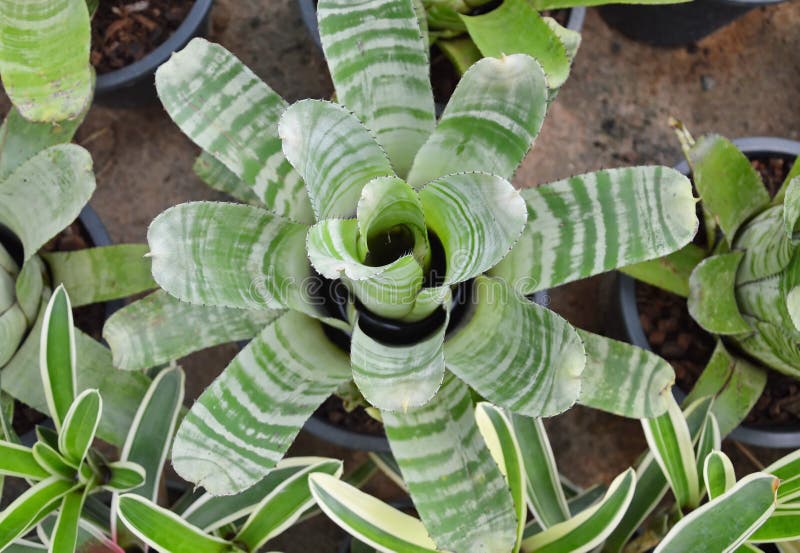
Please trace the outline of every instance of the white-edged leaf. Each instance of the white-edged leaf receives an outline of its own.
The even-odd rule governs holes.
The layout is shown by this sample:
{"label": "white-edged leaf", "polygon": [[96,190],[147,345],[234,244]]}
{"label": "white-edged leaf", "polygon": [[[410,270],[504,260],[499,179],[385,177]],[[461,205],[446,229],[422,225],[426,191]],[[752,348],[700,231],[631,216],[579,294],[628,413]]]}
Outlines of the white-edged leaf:
{"label": "white-edged leaf", "polygon": [[710,501],[715,499],[730,490],[736,483],[736,479],[733,465],[728,457],[721,450],[714,450],[705,457],[703,469],[704,480]]}
{"label": "white-edged leaf", "polygon": [[45,469],[38,464],[31,449],[27,447],[6,441],[0,441],[0,474],[30,479],[41,480],[46,478],[50,475]]}
{"label": "white-edged leaf", "polygon": [[55,423],[56,429],[60,428],[73,402],[77,389],[75,335],[70,300],[63,287],[59,287],[53,293],[44,312],[40,344],[39,367],[48,410]]}
{"label": "white-edged leaf", "polygon": [[100,420],[103,407],[103,401],[97,389],[88,389],[80,393],[75,399],[63,420],[61,430],[59,434],[59,451],[70,461],[78,465],[83,461],[89,447],[94,439]]}

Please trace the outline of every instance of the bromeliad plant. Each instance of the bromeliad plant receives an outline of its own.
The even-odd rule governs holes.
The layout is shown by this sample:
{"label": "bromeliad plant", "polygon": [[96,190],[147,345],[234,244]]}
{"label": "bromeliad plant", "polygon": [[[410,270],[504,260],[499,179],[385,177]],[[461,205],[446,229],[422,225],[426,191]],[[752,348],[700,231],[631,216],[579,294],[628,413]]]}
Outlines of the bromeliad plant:
{"label": "bromeliad plant", "polygon": [[[434,116],[427,52],[411,0],[391,0],[369,4],[323,0],[317,5],[323,44],[340,104],[308,100],[289,106],[222,47],[197,39],[158,70],[157,87],[165,107],[184,132],[206,150],[200,161],[207,179],[253,205],[201,202],[179,205],[158,216],[148,231],[154,277],[164,289],[112,317],[104,331],[120,368],[141,369],[222,341],[253,338],[192,408],[179,429],[173,452],[174,467],[182,476],[218,495],[249,488],[272,469],[315,408],[351,378],[380,415],[415,502],[433,537],[442,548],[459,550],[500,532],[506,543],[486,543],[487,551],[509,551],[516,528],[507,487],[477,431],[471,408],[470,389],[516,412],[536,416],[557,414],[577,401],[628,416],[654,416],[664,411],[674,375],[666,363],[640,350],[576,330],[556,314],[527,300],[524,295],[672,251],[687,243],[698,227],[688,180],[670,168],[646,167],[602,171],[519,192],[508,182],[538,133],[547,106],[548,88],[540,65],[525,54],[480,60],[464,76],[438,124]],[[480,474],[483,487],[467,494],[443,519],[437,506],[443,497],[455,496],[468,474]],[[330,280],[347,290],[344,316],[326,310],[320,289]],[[463,321],[448,330],[453,290],[473,281]],[[325,331],[333,327],[350,335],[350,355],[334,344]],[[410,325],[430,324],[429,334],[410,340]],[[479,525],[462,526],[463,513],[484,513]],[[394,334],[379,334],[369,320],[396,326]]]}
{"label": "bromeliad plant", "polygon": [[[714,406],[725,433],[733,429],[727,422],[744,418],[758,399],[766,383],[765,367],[800,379],[800,250],[797,246],[796,229],[800,214],[800,165],[796,164],[778,193],[772,199],[760,176],[743,153],[733,143],[717,135],[707,135],[695,141],[686,129],[676,122],[676,127],[694,176],[694,182],[701,198],[707,243],[701,245],[691,244],[664,258],[622,269],[638,279],[686,297],[690,314],[699,325],[718,339],[717,349],[697,384],[697,395],[719,392],[719,385],[732,381],[724,387],[736,390],[737,400],[729,399]],[[747,360],[757,360],[760,366]]]}

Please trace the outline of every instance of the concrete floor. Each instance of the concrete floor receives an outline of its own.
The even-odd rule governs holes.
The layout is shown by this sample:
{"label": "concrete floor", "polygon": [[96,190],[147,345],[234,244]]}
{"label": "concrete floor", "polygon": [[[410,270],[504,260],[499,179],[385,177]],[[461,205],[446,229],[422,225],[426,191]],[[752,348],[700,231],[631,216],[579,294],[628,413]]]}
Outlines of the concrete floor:
{"label": "concrete floor", "polygon": [[[690,49],[661,50],[633,43],[608,28],[593,10],[589,10],[583,33],[583,44],[570,79],[551,108],[540,137],[514,180],[520,188],[599,168],[639,164],[674,164],[680,159],[679,147],[666,123],[670,114],[682,119],[695,134],[714,131],[731,137],[762,134],[800,139],[800,25],[800,2],[791,2],[757,10]],[[143,241],[148,223],[165,208],[184,201],[223,198],[205,187],[190,170],[198,150],[177,129],[158,105],[130,111],[93,107],[77,138],[94,154],[99,187],[91,203],[106,222],[116,242]],[[306,35],[294,0],[216,0],[211,38],[229,48],[290,102],[305,97],[327,98],[332,91],[324,62]],[[576,408],[549,423],[560,468],[580,485],[610,479],[632,462],[645,445],[638,423]],[[551,306],[580,327],[601,332],[606,325],[609,278],[605,276],[551,291]],[[288,552],[334,552],[341,533],[320,517],[294,530],[274,546]],[[197,394],[236,352],[231,346],[186,359],[191,393]],[[303,436],[292,452],[344,456],[351,467],[363,456],[334,450],[310,436]],[[385,482],[374,489],[381,496],[397,495],[398,491]],[[755,470],[743,461],[740,472]],[[771,452],[757,452],[765,459]]]}

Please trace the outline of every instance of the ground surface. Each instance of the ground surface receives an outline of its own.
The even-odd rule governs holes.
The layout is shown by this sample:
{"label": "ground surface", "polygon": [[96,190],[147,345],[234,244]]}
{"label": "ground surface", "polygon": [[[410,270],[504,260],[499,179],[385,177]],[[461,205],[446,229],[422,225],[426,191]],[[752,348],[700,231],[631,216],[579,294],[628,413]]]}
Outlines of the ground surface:
{"label": "ground surface", "polygon": [[[666,123],[670,114],[682,119],[696,134],[714,131],[730,137],[768,135],[800,139],[800,2],[789,3],[757,10],[692,48],[659,50],[631,42],[608,28],[593,10],[589,10],[583,33],[583,44],[570,79],[551,108],[540,137],[514,180],[522,188],[598,168],[640,164],[674,164],[680,157],[679,147]],[[107,223],[113,239],[118,242],[143,241],[148,223],[164,209],[182,201],[223,198],[205,187],[190,170],[198,150],[177,129],[158,105],[132,110],[93,107],[77,138],[94,154],[99,187],[91,203]],[[216,0],[211,38],[225,45],[290,102],[305,97],[328,98],[332,90],[322,58],[308,38],[294,0]],[[634,461],[644,445],[639,424],[579,408],[548,422],[561,470],[584,486],[598,480],[608,481]],[[551,306],[579,326],[599,332],[614,322],[609,310],[610,278],[606,276],[551,291]],[[297,528],[273,547],[290,552],[334,552],[341,534],[320,517]],[[196,396],[236,351],[231,345],[186,360],[191,391]],[[303,435],[292,452],[345,456],[350,467],[364,457],[336,450],[311,437]],[[376,494],[397,496],[397,490],[385,483],[375,486]],[[741,457],[739,472],[750,472],[755,468]],[[762,461],[771,453],[755,452]]]}

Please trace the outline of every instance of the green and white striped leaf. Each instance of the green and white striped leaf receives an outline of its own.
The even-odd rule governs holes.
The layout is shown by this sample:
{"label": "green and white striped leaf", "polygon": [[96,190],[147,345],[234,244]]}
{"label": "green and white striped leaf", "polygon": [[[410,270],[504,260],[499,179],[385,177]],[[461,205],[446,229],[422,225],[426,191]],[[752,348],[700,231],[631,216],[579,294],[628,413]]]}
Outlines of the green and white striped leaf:
{"label": "green and white striped leaf", "polygon": [[667,479],[675,495],[679,507],[696,507],[700,500],[700,492],[696,457],[694,452],[692,436],[685,418],[674,398],[670,403],[667,413],[655,418],[642,419],[642,424],[649,447]]}
{"label": "green and white striped leaf", "polygon": [[800,330],[796,329],[790,307],[792,303],[791,294],[793,275],[791,275],[800,265],[800,255],[780,274],[764,278],[756,281],[738,285],[735,290],[736,301],[741,313],[761,321],[773,324],[781,328],[788,334],[793,335],[800,339]]}
{"label": "green and white striped leaf", "polygon": [[63,284],[70,296],[74,307],[122,298],[155,288],[156,284],[151,275],[150,260],[145,258],[148,246],[141,244],[121,244],[110,246],[90,248],[69,252],[50,252],[42,255],[49,269],[53,285]]}
{"label": "green and white striped leaf", "polygon": [[85,3],[71,0],[8,0],[0,4],[0,73],[6,93],[24,116],[30,120],[53,122],[78,118],[91,101],[94,84],[93,72],[89,64],[90,36],[89,12]]}
{"label": "green and white striped leaf", "polygon": [[160,67],[156,73],[156,87],[164,107],[181,130],[203,149],[225,165],[231,172],[250,186],[266,207],[283,216],[305,223],[313,223],[313,214],[302,180],[284,157],[277,131],[278,119],[288,104],[224,47],[196,37],[188,45]]}
{"label": "green and white striped leaf", "polygon": [[507,255],[522,233],[527,219],[525,204],[518,191],[506,179],[483,173],[458,173],[439,178],[426,185],[419,193],[428,227],[435,233],[441,242],[445,252],[447,264],[443,285],[450,285],[468,280],[485,272],[494,266]]}
{"label": "green and white striped leaf", "polygon": [[513,414],[512,418],[515,435],[520,448],[524,464],[526,480],[526,498],[530,509],[534,514],[537,521],[546,529],[570,518],[570,513],[565,495],[561,485],[555,459],[542,419]]}
{"label": "green and white striped leaf", "polygon": [[161,289],[115,312],[104,325],[103,336],[110,346],[113,354],[115,367],[126,370],[139,370],[167,363],[201,349],[229,342],[236,342],[253,338],[266,326],[281,315],[282,311],[266,309],[244,309],[199,305],[180,301]]}
{"label": "green and white striped leaf", "polygon": [[309,475],[315,473],[340,477],[343,469],[343,463],[337,460],[329,459],[306,467],[286,479],[259,502],[242,526],[233,541],[246,546],[246,551],[258,551],[265,543],[293,525],[307,509],[313,505],[314,501],[309,486]]}
{"label": "green and white striped leaf", "polygon": [[417,151],[433,131],[435,123],[433,96],[429,78],[428,44],[424,42],[412,0],[362,0],[356,3],[340,0],[321,0],[316,7],[322,45],[339,102],[351,110],[377,137],[378,142],[386,152],[396,173],[403,179],[407,176]]}
{"label": "green and white striped leaf", "polygon": [[309,477],[310,490],[319,506],[329,518],[356,538],[383,553],[407,552],[412,553],[434,553],[439,551],[429,536],[426,529],[419,520],[396,509],[344,482],[328,474],[316,473]]}
{"label": "green and white striped leaf", "polygon": [[42,382],[48,410],[55,423],[56,429],[60,429],[73,403],[77,389],[75,334],[74,330],[70,299],[63,287],[59,287],[54,292],[44,313],[43,328],[41,334],[39,363]]}
{"label": "green and white striped leaf", "polygon": [[92,170],[92,160],[90,154],[79,146],[68,144],[47,148],[22,164],[0,184],[0,222],[10,228],[22,242],[26,261],[50,239],[76,219],[95,189],[95,180]]}
{"label": "green and white striped leaf", "polygon": [[769,195],[758,173],[751,165],[749,160],[733,143],[718,135],[709,135],[700,138],[690,151],[688,156],[692,166],[694,183],[702,200],[703,208],[712,215],[714,220],[718,223],[728,242],[732,243],[740,226],[749,219],[768,205],[770,201]]}
{"label": "green and white striped leaf", "polygon": [[243,349],[193,406],[182,422],[176,435],[172,456],[174,469],[183,477],[215,495],[232,494],[246,489],[263,478],[284,454],[309,416],[351,373],[347,356],[327,339],[319,322],[296,312],[288,312],[266,328]]}
{"label": "green and white striped leaf", "polygon": [[74,480],[77,475],[77,470],[74,463],[66,459],[54,448],[46,442],[41,441],[34,444],[32,450],[34,458],[40,467],[44,468],[47,472],[47,476],[56,476],[68,480]]}
{"label": "green and white striped leaf", "polygon": [[49,475],[48,472],[41,467],[37,462],[31,449],[23,446],[6,441],[0,441],[0,474],[17,477],[38,480],[46,479]]}
{"label": "green and white striped leaf", "polygon": [[723,335],[748,333],[752,330],[740,313],[735,293],[736,274],[744,255],[740,251],[712,256],[706,259],[697,266],[690,277],[690,293],[687,304],[692,318],[709,333]]}
{"label": "green and white striped leaf", "polygon": [[697,231],[698,225],[691,185],[688,179],[676,171],[663,167],[635,167],[606,170],[574,177],[520,192],[527,203],[528,217],[527,227],[514,249],[491,273],[504,278],[525,295],[617,268],[664,256],[685,246]]}
{"label": "green and white striped leaf", "polygon": [[278,128],[284,154],[303,179],[317,220],[353,217],[362,189],[366,183],[376,177],[392,175],[393,171],[386,154],[356,116],[345,108],[335,103],[318,100],[302,100],[286,109],[280,120]]}
{"label": "green and white striped leaf", "polygon": [[747,476],[727,492],[691,512],[678,522],[656,548],[655,553],[683,553],[689,551],[718,551],[722,553],[733,551],[767,520],[775,509],[775,492],[778,482],[773,476],[761,473],[757,473]]}
{"label": "green and white striped leaf", "polygon": [[173,553],[228,553],[241,550],[229,542],[218,537],[207,535],[200,529],[186,522],[178,515],[149,501],[141,496],[127,494],[120,497],[118,511],[120,518],[133,533],[147,544],[157,550]]}
{"label": "green and white striped leaf", "polygon": [[246,183],[229,169],[225,164],[204,150],[195,161],[193,168],[194,173],[211,188],[227,194],[244,203],[262,207],[266,207],[255,192],[253,187]]}
{"label": "green and white striped leaf", "polygon": [[779,505],[777,509],[770,516],[748,539],[757,543],[773,543],[800,540],[800,509],[796,506],[783,508]]}
{"label": "green and white striped leaf", "polygon": [[553,312],[521,297],[504,280],[478,276],[474,283],[473,295],[474,311],[445,341],[445,366],[488,400],[513,412],[534,417],[555,415],[568,409],[578,398],[586,356],[579,335],[568,322]]}
{"label": "green and white striped leaf", "polygon": [[445,359],[443,349],[444,339],[449,317],[445,317],[440,327],[428,337],[412,344],[404,345],[384,343],[366,334],[358,323],[353,330],[350,355],[354,381],[366,400],[373,406],[383,410],[405,412],[411,407],[417,407],[425,404],[435,395],[442,383],[445,373]]}
{"label": "green and white striped leaf", "polygon": [[53,531],[50,540],[48,551],[51,553],[74,553],[76,549],[79,527],[79,523],[84,503],[89,491],[88,487],[83,489],[71,491],[62,499]]}
{"label": "green and white striped leaf", "polygon": [[103,401],[97,389],[89,389],[80,393],[75,399],[63,420],[61,430],[59,434],[59,451],[71,462],[78,465],[82,462],[94,438],[100,419],[103,407]]}
{"label": "green and white striped leaf", "polygon": [[703,469],[704,480],[710,501],[715,499],[728,491],[736,484],[736,480],[734,468],[729,458],[722,451],[716,450],[708,454],[705,458]]}
{"label": "green and white striped leaf", "polygon": [[382,411],[382,419],[393,452],[407,484],[416,508],[430,535],[440,549],[452,551],[510,552],[516,540],[517,525],[512,498],[507,484],[479,432],[468,387],[448,374],[439,393],[425,406],[409,409],[407,413]]}
{"label": "green and white striped leaf", "polygon": [[[430,181],[446,175],[468,171],[483,171],[509,180],[531,147],[542,126],[547,107],[547,86],[542,68],[536,60],[528,56],[506,51],[509,56],[496,55],[501,59],[487,57],[474,64],[461,78],[434,132],[417,154],[407,181],[417,189]],[[525,33],[535,33],[531,28]]]}
{"label": "green and white striped leaf", "polygon": [[75,483],[53,476],[36,484],[20,495],[0,513],[0,550],[4,549],[12,542],[23,535],[39,520],[43,518],[42,511],[48,507],[57,508],[57,501],[63,497],[72,490]]}
{"label": "green and white striped leaf", "polygon": [[581,553],[591,551],[600,545],[621,520],[632,500],[636,482],[636,474],[633,469],[629,469],[616,477],[601,501],[568,520],[557,524],[523,541],[521,552],[558,553],[566,551],[573,553]]}
{"label": "green and white striped leaf", "polygon": [[740,349],[769,367],[796,378],[800,378],[800,350],[797,346],[797,333],[774,324],[749,317],[744,318],[756,331],[748,336],[737,337],[736,342]]}
{"label": "green and white striped leaf", "polygon": [[630,418],[650,418],[665,414],[672,399],[671,390],[675,377],[672,367],[660,357],[644,349],[581,330],[577,330],[587,354],[586,367],[583,371],[579,402],[584,405]]}
{"label": "green and white striped leaf", "polygon": [[785,231],[784,210],[783,206],[776,206],[761,212],[743,226],[733,242],[733,249],[744,252],[743,259],[736,276],[736,280],[738,284],[750,282],[774,275],[783,270],[791,260],[795,249],[792,244],[791,235],[787,235]]}
{"label": "green and white striped leaf", "polygon": [[512,497],[517,524],[517,540],[512,551],[518,551],[523,535],[527,515],[526,496],[526,490],[527,484],[522,453],[511,422],[506,414],[500,409],[486,402],[480,402],[476,408],[476,422],[489,450],[508,484]]}
{"label": "green and white striped leaf", "polygon": [[793,167],[784,184],[786,188],[783,201],[783,213],[784,231],[787,237],[792,237],[800,217],[800,178],[796,175],[798,170]]}

